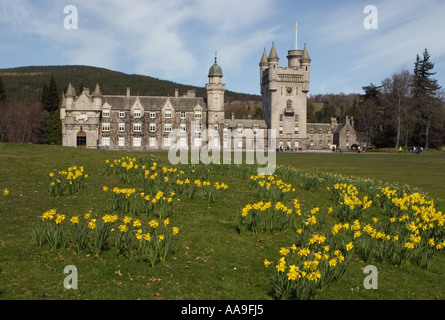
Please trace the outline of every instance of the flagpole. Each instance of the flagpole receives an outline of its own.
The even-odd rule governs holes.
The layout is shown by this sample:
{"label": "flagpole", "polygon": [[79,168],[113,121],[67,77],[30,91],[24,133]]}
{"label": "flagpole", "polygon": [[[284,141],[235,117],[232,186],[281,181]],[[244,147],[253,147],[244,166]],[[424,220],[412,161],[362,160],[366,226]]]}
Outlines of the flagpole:
{"label": "flagpole", "polygon": [[296,39],[295,44],[295,50],[298,50],[298,44],[297,46],[298,41],[297,43],[298,37],[298,24],[296,21],[296,37],[295,41]]}

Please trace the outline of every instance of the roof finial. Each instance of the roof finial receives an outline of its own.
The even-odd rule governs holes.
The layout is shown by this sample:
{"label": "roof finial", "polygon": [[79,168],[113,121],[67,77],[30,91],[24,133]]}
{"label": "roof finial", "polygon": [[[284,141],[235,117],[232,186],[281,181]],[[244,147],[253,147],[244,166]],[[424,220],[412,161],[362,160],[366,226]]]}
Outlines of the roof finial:
{"label": "roof finial", "polygon": [[215,64],[217,64],[217,51],[215,51]]}

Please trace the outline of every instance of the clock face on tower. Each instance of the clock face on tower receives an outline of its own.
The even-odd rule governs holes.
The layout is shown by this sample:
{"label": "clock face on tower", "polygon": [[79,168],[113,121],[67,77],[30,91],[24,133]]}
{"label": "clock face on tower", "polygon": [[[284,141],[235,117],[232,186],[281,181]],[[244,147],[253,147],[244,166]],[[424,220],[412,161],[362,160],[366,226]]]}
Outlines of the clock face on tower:
{"label": "clock face on tower", "polygon": [[292,94],[293,89],[290,87],[287,88],[287,93],[290,94]]}

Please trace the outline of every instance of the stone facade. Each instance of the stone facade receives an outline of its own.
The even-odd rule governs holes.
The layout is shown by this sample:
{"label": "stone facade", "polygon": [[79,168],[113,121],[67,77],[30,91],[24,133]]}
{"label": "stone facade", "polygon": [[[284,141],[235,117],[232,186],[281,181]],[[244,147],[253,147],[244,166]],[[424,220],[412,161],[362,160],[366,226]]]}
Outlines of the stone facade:
{"label": "stone facade", "polygon": [[[215,60],[215,64],[209,69],[209,81],[206,85],[207,97],[196,97],[194,89],[181,96],[176,89],[174,97],[140,96],[132,96],[129,87],[125,96],[109,95],[103,95],[98,84],[92,94],[86,87],[78,97],[70,83],[63,99],[60,115],[62,126],[62,141],[64,146],[94,148],[103,148],[115,150],[129,150],[144,151],[169,150],[173,147],[193,149],[202,147],[206,145],[210,148],[233,147],[238,134],[233,121],[253,130],[257,128],[267,128],[263,119],[252,122],[224,118],[224,95],[226,87],[222,82],[222,70]],[[243,147],[247,146],[247,139],[243,138]]]}
{"label": "stone facade", "polygon": [[[335,118],[330,123],[307,123],[307,95],[309,91],[311,60],[306,46],[301,50],[288,50],[288,67],[278,67],[279,58],[273,44],[268,57],[264,49],[260,64],[260,82],[263,107],[263,120],[239,119],[224,119],[224,97],[226,86],[222,83],[223,73],[215,58],[215,62],[209,69],[206,97],[197,97],[192,89],[180,97],[177,89],[173,97],[139,96],[132,96],[129,87],[125,96],[103,95],[98,84],[92,94],[86,88],[77,97],[70,83],[63,99],[60,115],[62,123],[62,138],[64,146],[94,148],[104,148],[116,150],[135,150],[144,151],[169,150],[174,147],[193,149],[202,147],[206,145],[210,148],[256,149],[260,146],[266,148],[301,149],[332,149],[332,147],[348,150],[357,140],[353,119],[346,119],[346,123],[338,125]],[[270,128],[276,140],[276,146],[268,146],[268,132]]]}
{"label": "stone facade", "polygon": [[265,49],[260,62],[260,83],[263,102],[263,117],[268,127],[276,131],[277,147],[294,150],[299,149],[330,149],[334,146],[343,150],[348,150],[356,141],[356,134],[354,128],[353,119],[347,119],[345,124],[337,124],[336,118],[330,123],[307,123],[307,95],[309,91],[311,60],[306,46],[301,50],[288,50],[288,67],[278,67],[279,57],[273,44],[268,57]]}

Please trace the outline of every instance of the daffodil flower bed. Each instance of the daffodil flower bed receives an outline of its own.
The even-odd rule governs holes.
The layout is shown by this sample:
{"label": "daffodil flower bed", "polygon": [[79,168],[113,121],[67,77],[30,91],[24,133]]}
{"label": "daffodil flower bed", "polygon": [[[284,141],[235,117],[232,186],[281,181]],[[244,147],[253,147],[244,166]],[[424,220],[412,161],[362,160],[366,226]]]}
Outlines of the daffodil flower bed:
{"label": "daffodil flower bed", "polygon": [[106,214],[101,217],[95,217],[90,213],[74,216],[67,220],[66,215],[57,213],[57,209],[50,209],[40,216],[41,221],[33,231],[32,236],[36,247],[40,248],[47,243],[52,250],[63,249],[72,246],[79,252],[86,251],[98,256],[105,250],[115,249],[116,254],[133,259],[137,253],[153,267],[158,263],[164,261],[173,251],[176,238],[180,229],[176,226],[171,227],[169,218],[163,219],[141,219],[128,216],[120,217],[116,215]]}
{"label": "daffodil flower bed", "polygon": [[58,173],[50,172],[49,174],[48,193],[52,196],[60,196],[66,194],[70,195],[75,193],[84,187],[85,180],[89,175],[84,173],[84,167],[71,166],[66,170],[56,172]]}

